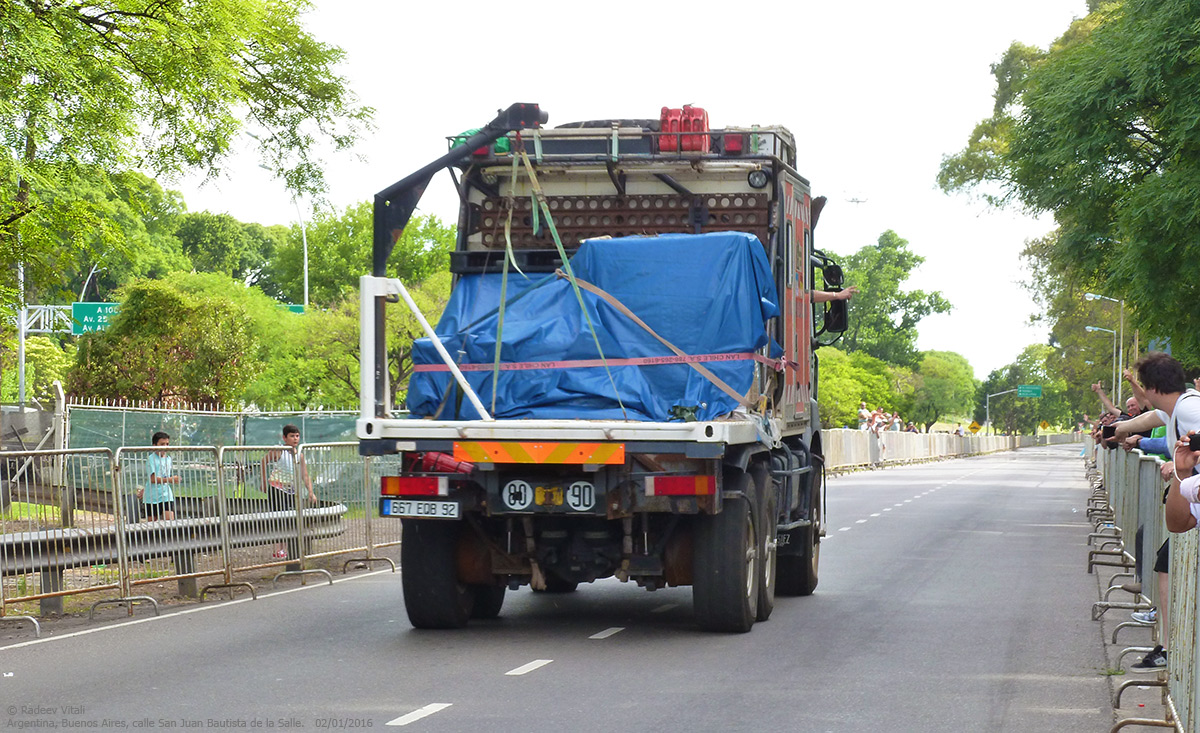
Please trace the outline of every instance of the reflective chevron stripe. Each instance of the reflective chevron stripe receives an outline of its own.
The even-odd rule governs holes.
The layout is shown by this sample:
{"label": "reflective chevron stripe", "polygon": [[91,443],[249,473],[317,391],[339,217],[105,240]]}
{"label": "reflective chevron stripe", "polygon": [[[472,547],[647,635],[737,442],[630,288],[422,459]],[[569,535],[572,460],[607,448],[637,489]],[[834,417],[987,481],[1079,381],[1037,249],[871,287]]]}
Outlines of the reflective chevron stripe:
{"label": "reflective chevron stripe", "polygon": [[479,463],[558,464],[595,464],[617,465],[625,463],[625,448],[623,444],[605,443],[492,442],[473,441],[454,443],[454,460]]}

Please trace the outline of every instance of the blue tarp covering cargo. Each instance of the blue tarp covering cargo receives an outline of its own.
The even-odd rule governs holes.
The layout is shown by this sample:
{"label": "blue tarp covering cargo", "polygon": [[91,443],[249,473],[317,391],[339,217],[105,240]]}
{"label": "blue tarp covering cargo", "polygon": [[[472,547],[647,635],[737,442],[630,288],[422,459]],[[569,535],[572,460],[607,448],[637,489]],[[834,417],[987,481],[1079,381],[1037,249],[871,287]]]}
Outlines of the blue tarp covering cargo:
{"label": "blue tarp covering cargo", "polygon": [[[498,418],[595,419],[670,421],[684,415],[705,421],[736,410],[738,402],[678,356],[631,318],[594,293],[580,292],[597,336],[592,335],[569,280],[540,274],[531,280],[510,271],[502,333],[501,368],[493,406],[493,364],[499,314],[501,275],[462,276],[435,330],[486,407]],[[752,353],[767,344],[766,321],[778,315],[777,296],[764,248],[756,237],[738,231],[695,235],[680,234],[585,241],[571,260],[574,276],[607,292],[683,353],[704,358],[703,364],[739,394],[746,394],[753,385],[755,366]],[[461,392],[428,339],[419,339],[412,350],[415,369],[408,388],[408,407],[413,417],[472,420],[480,417]],[[609,368],[600,361],[597,339]]]}

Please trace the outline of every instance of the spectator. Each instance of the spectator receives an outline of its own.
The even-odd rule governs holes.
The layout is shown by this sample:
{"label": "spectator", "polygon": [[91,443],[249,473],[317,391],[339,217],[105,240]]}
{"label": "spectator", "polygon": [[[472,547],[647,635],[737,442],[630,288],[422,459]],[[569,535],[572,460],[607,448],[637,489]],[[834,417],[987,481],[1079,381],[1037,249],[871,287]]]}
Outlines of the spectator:
{"label": "spectator", "polygon": [[[1166,426],[1167,445],[1176,446],[1180,437],[1200,428],[1200,392],[1187,388],[1182,366],[1172,356],[1154,351],[1142,358],[1136,365],[1138,379],[1152,410],[1118,423],[1115,428],[1117,440],[1122,442],[1132,434],[1159,426]],[[1169,542],[1164,542],[1157,552],[1155,570],[1158,575],[1159,598],[1162,608],[1158,609],[1162,622],[1163,640],[1169,642],[1169,620],[1167,599],[1169,595]],[[1166,652],[1161,643],[1140,661],[1130,666],[1133,671],[1154,671],[1166,668]],[[1177,498],[1167,512],[1168,528],[1184,526],[1179,513],[1179,502]],[[1173,459],[1163,464],[1162,475],[1164,480],[1171,480],[1176,474]],[[1178,495],[1178,487],[1174,492],[1168,491],[1167,502],[1171,501],[1173,492]]]}
{"label": "spectator", "polygon": [[963,427],[961,423],[958,423],[954,431],[954,435],[959,436],[964,436],[965,432]]}
{"label": "spectator", "polygon": [[872,413],[868,408],[865,401],[862,402],[860,402],[860,407],[858,411],[859,429],[862,430],[868,430]]}
{"label": "spectator", "polygon": [[[145,507],[147,521],[170,520],[175,519],[173,492],[170,485],[181,483],[181,477],[172,475],[172,457],[165,451],[154,451],[147,456],[147,468],[149,475],[146,488],[142,492],[142,497]],[[152,437],[152,446],[164,448],[170,445],[169,435],[164,432],[155,432]]]}
{"label": "spectator", "polygon": [[905,428],[905,432],[912,433],[918,433],[921,431],[915,425],[912,421],[908,421]]}
{"label": "spectator", "polygon": [[[268,503],[271,511],[287,511],[296,509],[297,479],[303,482],[310,503],[316,504],[318,500],[313,490],[312,484],[303,455],[296,454],[301,437],[299,428],[291,424],[283,426],[282,432],[283,442],[290,450],[269,451],[262,459],[264,482],[264,490],[268,495]],[[274,557],[281,559],[287,558],[287,550],[281,542],[276,546]],[[268,463],[272,464],[268,472]],[[297,466],[300,470],[297,478]]]}

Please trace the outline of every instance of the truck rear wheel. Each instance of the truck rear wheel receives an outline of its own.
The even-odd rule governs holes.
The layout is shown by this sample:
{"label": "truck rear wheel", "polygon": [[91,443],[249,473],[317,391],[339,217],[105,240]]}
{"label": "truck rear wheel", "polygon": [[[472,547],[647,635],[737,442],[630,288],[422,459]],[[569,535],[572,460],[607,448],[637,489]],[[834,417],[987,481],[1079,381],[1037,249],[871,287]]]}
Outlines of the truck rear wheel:
{"label": "truck rear wheel", "polygon": [[776,551],[778,523],[777,508],[777,496],[774,485],[764,472],[763,482],[759,484],[761,500],[763,507],[762,518],[760,522],[758,560],[759,583],[756,621],[767,621],[773,610],[776,591],[778,557]]}
{"label": "truck rear wheel", "polygon": [[759,546],[756,527],[758,521],[746,496],[752,495],[749,477],[740,473],[730,489],[741,489],[745,496],[726,499],[722,512],[712,515],[696,516],[693,591],[693,602],[698,624],[705,630],[745,633],[751,629],[757,616],[760,579]]}
{"label": "truck rear wheel", "polygon": [[467,624],[474,606],[474,595],[472,587],[458,581],[457,575],[456,556],[460,523],[451,521],[403,519],[401,550],[402,587],[406,610],[411,624],[417,629],[438,629],[461,628]]}
{"label": "truck rear wheel", "polygon": [[470,615],[471,619],[494,619],[498,617],[503,604],[507,588],[503,586],[483,585],[475,585],[470,587],[474,597]]}

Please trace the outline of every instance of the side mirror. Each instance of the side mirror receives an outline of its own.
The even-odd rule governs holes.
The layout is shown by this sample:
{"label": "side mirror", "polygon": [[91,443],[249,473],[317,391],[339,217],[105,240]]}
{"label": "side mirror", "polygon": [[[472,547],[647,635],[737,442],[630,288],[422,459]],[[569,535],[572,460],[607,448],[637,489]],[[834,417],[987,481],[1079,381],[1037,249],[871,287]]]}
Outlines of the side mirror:
{"label": "side mirror", "polygon": [[825,284],[827,288],[839,288],[843,285],[844,279],[843,272],[839,265],[831,263],[823,266],[822,271]]}
{"label": "side mirror", "polygon": [[823,327],[823,331],[834,333],[844,333],[848,328],[848,305],[846,300],[834,300],[826,303],[826,310],[824,316]]}

